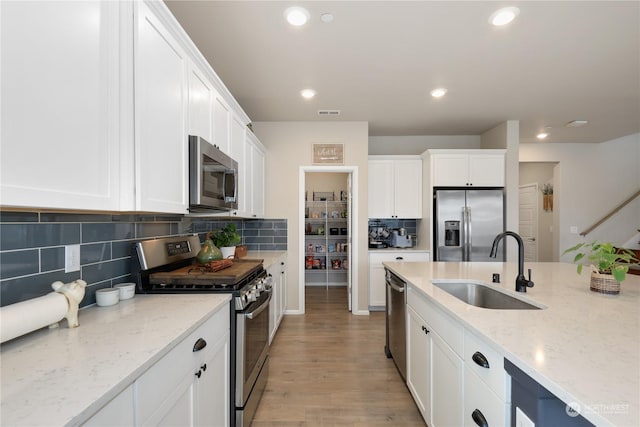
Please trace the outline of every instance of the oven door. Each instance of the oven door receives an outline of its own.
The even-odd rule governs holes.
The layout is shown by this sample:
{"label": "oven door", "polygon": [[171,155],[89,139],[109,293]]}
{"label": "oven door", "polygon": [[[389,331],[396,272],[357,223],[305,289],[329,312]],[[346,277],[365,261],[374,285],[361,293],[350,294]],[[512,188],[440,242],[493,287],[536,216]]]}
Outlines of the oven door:
{"label": "oven door", "polygon": [[271,290],[262,293],[256,302],[249,305],[245,310],[236,312],[237,323],[236,348],[236,406],[241,408],[245,405],[265,361],[268,356],[269,348],[268,340],[269,334],[269,306],[271,299]]}

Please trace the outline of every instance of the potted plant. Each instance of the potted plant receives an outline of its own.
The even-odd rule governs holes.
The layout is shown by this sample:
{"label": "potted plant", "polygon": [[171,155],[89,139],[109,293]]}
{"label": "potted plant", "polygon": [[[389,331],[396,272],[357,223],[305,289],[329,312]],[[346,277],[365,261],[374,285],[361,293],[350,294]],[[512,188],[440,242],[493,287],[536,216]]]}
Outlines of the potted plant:
{"label": "potted plant", "polygon": [[234,223],[230,223],[221,229],[210,232],[212,242],[222,251],[223,259],[233,258],[235,253],[235,247],[241,243],[241,238]]}
{"label": "potted plant", "polygon": [[543,195],[543,209],[546,211],[552,211],[553,209],[553,188],[552,184],[547,183],[542,186],[541,191]]}
{"label": "potted plant", "polygon": [[630,266],[638,262],[632,251],[625,249],[617,248],[610,242],[599,243],[595,241],[590,243],[581,243],[564,251],[563,255],[572,252],[576,252],[573,262],[578,263],[577,270],[579,274],[582,272],[583,264],[579,262],[585,259],[589,262],[591,269],[591,274],[590,289],[593,291],[608,294],[618,294],[620,291],[620,282],[624,281]]}

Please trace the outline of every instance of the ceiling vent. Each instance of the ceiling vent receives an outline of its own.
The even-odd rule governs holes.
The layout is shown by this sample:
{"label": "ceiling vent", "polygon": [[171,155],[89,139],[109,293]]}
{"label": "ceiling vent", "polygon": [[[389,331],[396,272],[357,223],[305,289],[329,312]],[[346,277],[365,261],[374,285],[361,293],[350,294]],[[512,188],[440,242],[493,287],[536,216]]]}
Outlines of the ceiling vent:
{"label": "ceiling vent", "polygon": [[340,110],[318,110],[318,115],[321,116],[339,116],[340,114]]}

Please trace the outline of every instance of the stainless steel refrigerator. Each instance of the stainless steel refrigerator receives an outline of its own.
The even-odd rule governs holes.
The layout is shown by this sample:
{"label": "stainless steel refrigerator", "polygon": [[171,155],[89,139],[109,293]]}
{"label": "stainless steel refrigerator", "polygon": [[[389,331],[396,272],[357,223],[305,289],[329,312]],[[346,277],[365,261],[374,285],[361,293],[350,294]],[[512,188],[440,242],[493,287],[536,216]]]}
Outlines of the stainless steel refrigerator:
{"label": "stainless steel refrigerator", "polygon": [[433,194],[434,200],[434,261],[505,261],[504,244],[495,259],[489,257],[493,240],[499,234],[505,230],[504,211],[504,189],[436,189]]}

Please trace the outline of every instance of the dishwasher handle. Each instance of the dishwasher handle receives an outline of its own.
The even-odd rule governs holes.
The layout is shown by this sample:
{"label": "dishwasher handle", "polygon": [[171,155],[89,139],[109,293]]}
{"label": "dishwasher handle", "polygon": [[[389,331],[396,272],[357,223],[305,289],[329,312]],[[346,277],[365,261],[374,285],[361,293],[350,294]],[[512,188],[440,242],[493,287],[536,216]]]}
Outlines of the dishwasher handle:
{"label": "dishwasher handle", "polygon": [[386,283],[395,291],[400,293],[404,293],[406,288],[406,283],[399,278],[390,272],[388,270],[386,273]]}

